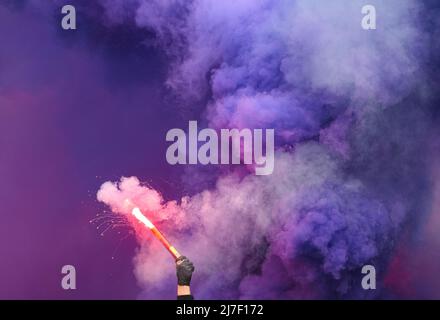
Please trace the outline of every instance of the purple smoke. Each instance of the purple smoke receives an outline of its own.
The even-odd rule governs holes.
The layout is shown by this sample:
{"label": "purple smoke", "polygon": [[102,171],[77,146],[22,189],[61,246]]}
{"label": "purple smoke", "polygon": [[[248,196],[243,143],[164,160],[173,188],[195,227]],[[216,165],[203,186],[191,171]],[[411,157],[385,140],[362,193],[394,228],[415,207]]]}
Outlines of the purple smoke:
{"label": "purple smoke", "polygon": [[[427,140],[430,136],[432,123],[425,106],[434,88],[420,86],[427,81],[426,65],[430,52],[429,33],[422,25],[421,17],[426,9],[419,1],[369,1],[378,9],[379,30],[367,32],[360,27],[362,1],[249,1],[120,1],[102,0],[109,25],[133,20],[139,28],[155,32],[155,45],[167,54],[170,68],[167,83],[184,109],[201,104],[205,106],[202,119],[212,128],[275,128],[277,151],[274,174],[266,177],[213,172],[199,174],[214,177],[215,185],[187,196],[172,206],[178,216],[166,211],[169,218],[164,226],[172,239],[177,239],[181,250],[195,262],[197,273],[194,280],[194,290],[199,298],[252,298],[369,297],[384,294],[382,290],[372,293],[360,290],[360,268],[366,264],[374,264],[382,275],[402,229],[411,222],[423,220],[429,195]],[[150,249],[157,244],[143,243],[135,259],[135,274],[146,290],[141,297],[157,298],[158,292],[165,297],[174,276],[172,268],[158,269],[167,260],[165,253]],[[121,192],[116,183],[103,185],[98,198],[113,206],[110,199],[101,196],[108,191]],[[147,195],[150,191],[132,178],[131,191]],[[188,223],[180,228],[183,215]],[[162,199],[164,208],[171,205]]]}

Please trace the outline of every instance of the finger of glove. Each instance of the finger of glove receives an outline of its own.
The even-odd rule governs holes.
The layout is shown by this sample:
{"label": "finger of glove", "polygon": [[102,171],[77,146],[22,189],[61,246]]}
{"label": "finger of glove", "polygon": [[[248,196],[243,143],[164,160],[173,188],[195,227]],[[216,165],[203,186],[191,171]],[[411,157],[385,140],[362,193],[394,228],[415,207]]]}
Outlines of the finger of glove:
{"label": "finger of glove", "polygon": [[187,260],[183,260],[179,265],[186,267],[189,266],[193,266],[193,264],[190,260],[186,259]]}
{"label": "finger of glove", "polygon": [[176,262],[184,260],[185,260],[189,259],[185,256],[179,256],[176,260]]}
{"label": "finger of glove", "polygon": [[191,263],[191,265],[189,264],[185,264],[187,265],[180,265],[179,268],[183,270],[189,271],[193,272],[191,271],[194,271],[194,267]]}
{"label": "finger of glove", "polygon": [[176,264],[180,265],[181,264],[185,262],[185,261],[189,261],[189,259],[185,256],[180,256],[180,257],[176,259]]}

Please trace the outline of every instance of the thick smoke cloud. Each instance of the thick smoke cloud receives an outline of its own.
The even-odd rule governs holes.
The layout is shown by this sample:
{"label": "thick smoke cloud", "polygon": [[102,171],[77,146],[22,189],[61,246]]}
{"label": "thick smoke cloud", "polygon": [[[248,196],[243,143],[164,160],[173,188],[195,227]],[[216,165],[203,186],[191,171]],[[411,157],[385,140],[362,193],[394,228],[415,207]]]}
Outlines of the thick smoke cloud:
{"label": "thick smoke cloud", "polygon": [[[173,202],[164,202],[154,190],[140,184],[136,178],[123,178],[119,184],[104,183],[98,194],[98,199],[107,203],[117,212],[126,212],[120,206],[127,198],[132,199],[177,242],[184,252],[194,260],[197,267],[196,289],[203,298],[230,298],[234,297],[255,298],[286,298],[312,294],[311,290],[325,278],[340,280],[344,275],[377,257],[388,245],[397,225],[390,220],[400,221],[398,212],[388,212],[382,204],[366,195],[366,191],[359,181],[341,178],[340,163],[329,151],[312,142],[302,145],[292,154],[281,153],[277,155],[278,165],[275,173],[262,179],[251,175],[243,179],[232,175],[219,178],[215,190],[207,190],[190,198],[183,198],[179,207]],[[150,249],[156,242],[143,241],[143,246],[137,259],[136,272],[139,280],[149,288],[156,285],[172,275],[172,269],[168,273],[156,262],[170,258],[161,250]],[[345,293],[351,288],[340,288],[341,293]],[[317,292],[311,296],[320,297]],[[283,272],[273,272],[274,268]]]}
{"label": "thick smoke cloud", "polygon": [[397,101],[417,82],[420,63],[416,56],[423,55],[424,36],[419,31],[417,18],[419,7],[414,1],[391,1],[374,3],[380,15],[380,32],[366,32],[360,26],[362,1],[334,1],[330,4],[324,4],[320,1],[239,1],[229,2],[207,1],[175,1],[161,2],[141,1],[135,19],[139,25],[157,30],[166,47],[176,58],[169,80],[170,85],[182,94],[193,97],[203,96],[208,89],[213,97],[207,109],[207,117],[212,127],[276,127],[281,142],[290,142],[317,134],[321,124],[351,104],[358,109],[368,102],[373,101],[385,104]]}
{"label": "thick smoke cloud", "polygon": [[[233,173],[219,175],[215,187],[183,198],[177,202],[167,202],[154,190],[139,183],[136,178],[125,178],[118,183],[106,182],[98,193],[98,200],[105,202],[116,212],[125,213],[122,200],[129,198],[152,216],[196,265],[195,290],[200,298],[275,298],[354,297],[387,294],[380,291],[369,293],[360,289],[360,267],[372,263],[384,274],[394,245],[406,224],[423,218],[430,192],[427,171],[428,152],[426,145],[432,123],[425,104],[432,91],[426,88],[421,94],[420,84],[426,81],[426,65],[429,55],[429,32],[423,28],[420,18],[425,12],[424,5],[417,1],[370,1],[378,11],[378,30],[367,32],[360,27],[362,1],[318,1],[308,0],[286,1],[119,1],[103,0],[109,21],[116,24],[125,19],[134,19],[138,27],[155,32],[158,47],[169,55],[170,67],[167,83],[186,105],[206,100],[204,120],[212,128],[275,128],[278,149],[274,173],[268,177],[240,176]],[[173,283],[173,267],[163,268],[169,258],[160,250],[155,250],[156,243],[140,239],[142,245],[135,259],[135,272],[140,284],[146,288],[143,297],[167,296],[167,286]]]}

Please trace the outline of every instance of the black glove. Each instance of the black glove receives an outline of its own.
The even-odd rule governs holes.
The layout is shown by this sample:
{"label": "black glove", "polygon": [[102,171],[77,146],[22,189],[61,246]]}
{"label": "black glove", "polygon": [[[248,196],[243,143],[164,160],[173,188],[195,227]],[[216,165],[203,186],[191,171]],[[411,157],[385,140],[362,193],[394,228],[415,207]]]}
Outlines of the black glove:
{"label": "black glove", "polygon": [[178,285],[183,286],[189,286],[191,281],[192,274],[195,269],[193,263],[186,257],[184,256],[180,256],[176,261],[176,272],[178,281]]}

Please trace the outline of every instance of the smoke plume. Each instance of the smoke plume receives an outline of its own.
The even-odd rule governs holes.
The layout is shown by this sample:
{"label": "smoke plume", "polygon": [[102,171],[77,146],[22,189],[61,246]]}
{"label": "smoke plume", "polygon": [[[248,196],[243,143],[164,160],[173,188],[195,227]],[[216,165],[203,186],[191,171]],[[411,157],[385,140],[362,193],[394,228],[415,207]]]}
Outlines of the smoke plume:
{"label": "smoke plume", "polygon": [[[168,85],[185,108],[201,102],[205,105],[202,120],[211,128],[275,128],[277,150],[274,173],[269,176],[243,175],[233,171],[209,173],[216,177],[214,186],[172,201],[165,201],[159,192],[131,177],[103,184],[98,193],[98,200],[108,204],[114,212],[124,213],[123,201],[128,198],[139,206],[195,264],[194,291],[198,298],[344,298],[388,296],[382,285],[373,293],[362,290],[360,283],[362,265],[374,264],[382,278],[403,229],[418,232],[412,226],[426,217],[430,193],[428,141],[432,135],[433,120],[430,113],[430,99],[435,88],[424,85],[429,79],[426,66],[433,49],[430,44],[431,31],[424,27],[421,18],[428,11],[420,1],[369,1],[377,10],[378,30],[365,32],[360,25],[363,1],[334,1],[298,0],[294,1],[244,0],[235,1],[137,0],[128,1],[102,0],[108,24],[118,24],[130,19],[140,29],[148,29],[156,35],[155,46],[166,53],[169,61]],[[156,242],[140,240],[141,245],[134,260],[136,277],[145,290],[141,297],[171,297],[167,288],[176,281],[172,263],[164,250],[155,250]]]}

